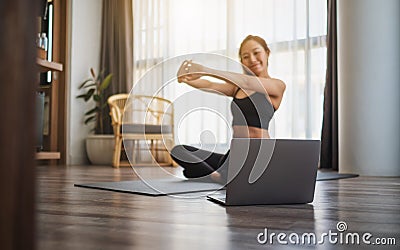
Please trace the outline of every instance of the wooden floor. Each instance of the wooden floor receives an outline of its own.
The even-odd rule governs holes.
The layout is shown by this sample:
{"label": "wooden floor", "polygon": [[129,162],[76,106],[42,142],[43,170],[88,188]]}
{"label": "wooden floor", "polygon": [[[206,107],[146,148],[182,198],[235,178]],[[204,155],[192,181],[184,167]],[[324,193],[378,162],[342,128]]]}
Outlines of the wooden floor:
{"label": "wooden floor", "polygon": [[[133,180],[138,178],[131,168],[114,169],[107,166],[37,166],[36,226],[37,249],[161,249],[287,249],[311,248],[322,249],[399,249],[400,241],[400,178],[361,177],[350,179],[317,182],[314,203],[306,205],[225,207],[213,203],[200,196],[194,197],[153,197],[74,187],[74,183]],[[325,243],[312,245],[280,244],[275,236],[273,243],[259,244],[256,236],[267,228],[269,233],[287,233],[287,237],[293,232],[301,237],[303,233],[314,233],[319,240],[322,233],[337,232],[336,226],[339,221],[346,222],[348,229],[343,233],[372,233],[371,241],[377,238],[395,238],[397,245],[375,246],[363,244],[332,244],[325,236]],[[141,175],[159,177],[159,172],[153,167],[142,168]],[[179,168],[164,168],[173,173],[179,173]]]}

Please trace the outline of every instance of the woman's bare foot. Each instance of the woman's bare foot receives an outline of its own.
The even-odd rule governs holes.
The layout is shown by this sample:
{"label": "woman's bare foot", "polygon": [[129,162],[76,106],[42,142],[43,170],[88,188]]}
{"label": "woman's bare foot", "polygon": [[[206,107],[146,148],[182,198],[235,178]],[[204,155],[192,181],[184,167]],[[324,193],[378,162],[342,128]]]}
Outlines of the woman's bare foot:
{"label": "woman's bare foot", "polygon": [[222,183],[222,179],[221,174],[216,171],[215,171],[211,173],[210,176],[212,180],[218,183]]}

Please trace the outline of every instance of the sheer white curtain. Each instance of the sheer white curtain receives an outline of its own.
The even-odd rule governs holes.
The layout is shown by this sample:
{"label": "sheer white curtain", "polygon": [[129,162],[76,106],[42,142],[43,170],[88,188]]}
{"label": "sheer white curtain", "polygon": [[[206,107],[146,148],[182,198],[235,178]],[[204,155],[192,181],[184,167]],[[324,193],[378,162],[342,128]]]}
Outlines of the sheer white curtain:
{"label": "sheer white curtain", "polygon": [[[325,40],[326,32],[326,0],[165,0],[134,0],[135,44],[135,81],[154,64],[168,58],[189,53],[202,52],[209,52],[224,55],[238,61],[238,49],[242,40],[249,34],[258,35],[264,38],[271,48],[269,67],[270,75],[285,81],[287,89],[282,103],[270,125],[271,135],[277,138],[319,138],[322,120],[323,89],[325,80],[326,50]],[[209,111],[203,110],[186,116],[177,132],[181,143],[198,144],[200,139],[199,135],[205,135],[201,140],[206,143],[214,141],[227,145],[230,138],[230,128],[217,116],[211,115]],[[222,108],[218,110],[230,121],[229,99],[202,92],[198,96],[197,105],[201,106],[205,103],[215,102]],[[175,84],[161,93],[166,97],[175,101],[194,89],[179,84]],[[174,106],[178,114],[186,112],[187,106]],[[154,84],[160,86],[164,83],[162,79],[155,79]]]}
{"label": "sheer white curtain", "polygon": [[[167,34],[168,12],[168,1],[160,0],[133,0],[134,33],[134,66],[133,73],[134,83],[138,81],[150,68],[164,60],[167,54],[167,47],[166,38]],[[137,94],[151,94],[158,88],[162,81],[162,76],[152,75],[153,81],[149,81],[148,86],[139,86],[136,91],[141,92]]]}

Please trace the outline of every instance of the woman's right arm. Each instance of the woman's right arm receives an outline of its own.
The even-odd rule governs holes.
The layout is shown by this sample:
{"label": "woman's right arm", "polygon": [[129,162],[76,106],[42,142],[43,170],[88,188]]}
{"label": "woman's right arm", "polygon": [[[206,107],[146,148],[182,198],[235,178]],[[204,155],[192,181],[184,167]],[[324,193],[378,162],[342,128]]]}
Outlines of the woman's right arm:
{"label": "woman's right arm", "polygon": [[203,79],[200,78],[195,80],[189,80],[184,77],[178,78],[178,82],[183,82],[197,89],[204,91],[218,94],[228,96],[233,96],[234,93],[237,87],[233,84],[224,82],[225,83],[218,83]]}

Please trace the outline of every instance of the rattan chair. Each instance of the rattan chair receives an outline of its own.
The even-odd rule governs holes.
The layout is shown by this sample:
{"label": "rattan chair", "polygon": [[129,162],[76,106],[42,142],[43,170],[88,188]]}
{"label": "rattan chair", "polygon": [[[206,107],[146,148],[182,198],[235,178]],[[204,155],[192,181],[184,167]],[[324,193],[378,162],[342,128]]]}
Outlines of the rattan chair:
{"label": "rattan chair", "polygon": [[[115,140],[113,159],[113,167],[145,165],[175,165],[169,154],[169,150],[174,146],[174,126],[173,105],[169,100],[159,97],[139,95],[117,94],[108,98],[108,103],[110,108],[110,112]],[[125,151],[129,161],[121,161],[121,151]],[[150,157],[150,163],[142,160],[144,154]]]}

